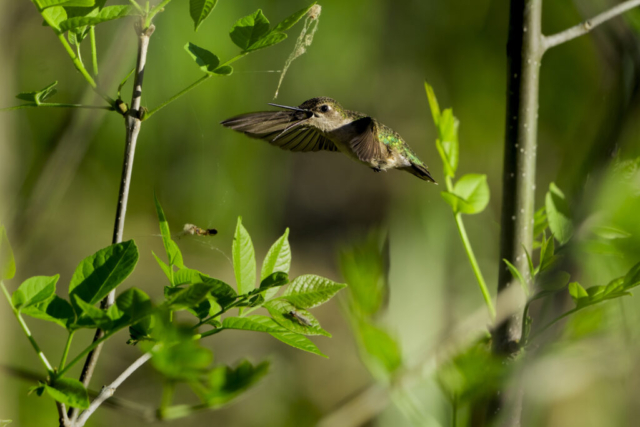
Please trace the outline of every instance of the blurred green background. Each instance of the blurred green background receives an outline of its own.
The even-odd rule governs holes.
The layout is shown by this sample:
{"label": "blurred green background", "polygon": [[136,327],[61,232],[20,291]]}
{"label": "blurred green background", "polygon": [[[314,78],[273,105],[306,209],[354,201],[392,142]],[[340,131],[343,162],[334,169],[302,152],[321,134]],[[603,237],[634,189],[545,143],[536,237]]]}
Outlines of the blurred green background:
{"label": "blurred green background", "polygon": [[[188,265],[233,284],[230,247],[238,215],[253,237],[259,263],[273,241],[289,226],[293,258],[291,274],[316,273],[342,282],[337,260],[338,251],[376,227],[388,230],[390,241],[390,300],[383,320],[400,342],[407,360],[415,360],[447,334],[453,324],[484,306],[448,207],[438,193],[443,189],[398,172],[376,174],[336,153],[292,154],[222,128],[219,121],[240,113],[264,109],[272,102],[281,70],[302,27],[298,23],[285,42],[237,61],[233,76],[212,78],[144,123],[137,150],[124,237],[135,239],[142,255],[136,271],[124,286],[135,286],[160,299],[165,280],[150,251],[163,251],[152,198],[155,190],[176,234],[186,222],[219,229],[214,238],[184,237],[177,239]],[[423,87],[425,78],[433,85],[442,107],[452,106],[460,122],[460,173],[487,173],[491,190],[490,208],[466,221],[470,238],[492,292],[497,278],[503,131],[505,105],[508,2],[485,0],[324,0],[317,34],[308,52],[291,65],[276,102],[292,106],[316,96],[331,96],[350,109],[366,112],[398,131],[427,164],[437,180],[442,180],[442,168],[434,145],[435,133]],[[61,274],[62,293],[78,261],[110,243],[121,170],[124,130],[121,116],[100,111],[33,109],[0,113],[0,222],[5,224],[17,257],[18,277],[8,285],[12,291],[27,276]],[[606,207],[634,237],[624,242],[617,257],[576,256],[575,272],[587,286],[621,274],[640,256],[640,224],[637,220],[638,193],[624,193],[615,200],[615,182],[599,197],[599,171],[615,154],[627,159],[640,155],[638,92],[640,48],[630,21],[618,20],[592,34],[550,51],[543,60],[539,120],[538,203],[552,180],[563,188],[581,218],[597,207]],[[275,368],[260,385],[224,409],[177,421],[175,425],[278,426],[312,425],[374,381],[358,358],[354,340],[336,300],[315,311],[320,322],[334,337],[314,339],[329,360],[294,350],[268,336],[235,330],[205,341],[219,363],[270,358]],[[603,306],[600,326],[609,332],[574,340],[539,361],[524,379],[531,390],[525,403],[527,426],[574,426],[632,425],[640,414],[632,399],[640,392],[638,364],[640,304],[636,298]],[[221,0],[199,31],[194,34],[186,0],[174,0],[156,20],[145,76],[143,105],[152,108],[202,76],[183,48],[187,40],[213,51],[224,61],[238,53],[227,34],[235,20],[260,8],[274,24],[309,3],[302,0]],[[59,81],[55,102],[99,103],[33,5],[25,0],[1,2],[0,24],[0,108],[18,104],[13,95]],[[113,96],[118,83],[134,65],[136,45],[131,21],[119,20],[97,27],[101,82]],[[17,426],[51,425],[56,413],[52,400],[26,395],[30,384],[0,372],[0,419],[12,419]],[[425,417],[411,421],[390,404],[370,426],[446,425],[450,408],[429,375],[413,390]],[[4,303],[0,303],[0,364],[37,369],[36,357]],[[544,2],[543,32],[555,33],[616,2],[559,0]],[[95,389],[110,381],[139,355],[139,349],[125,345],[126,332],[106,345],[91,385]],[[151,406],[158,405],[161,391],[158,373],[146,365],[120,388],[117,395]],[[29,318],[32,330],[46,351],[58,355],[64,345],[60,328]],[[103,408],[91,421],[91,426],[138,425],[139,419]],[[92,335],[86,332],[75,340],[88,343]],[[130,98],[130,82],[122,97]]]}

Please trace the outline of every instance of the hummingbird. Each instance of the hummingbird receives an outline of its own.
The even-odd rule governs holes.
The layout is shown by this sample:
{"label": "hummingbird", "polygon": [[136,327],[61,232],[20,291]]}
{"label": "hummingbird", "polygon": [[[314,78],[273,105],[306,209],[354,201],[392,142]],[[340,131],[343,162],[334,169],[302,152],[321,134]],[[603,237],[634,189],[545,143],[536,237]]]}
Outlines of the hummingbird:
{"label": "hummingbird", "polygon": [[297,107],[269,104],[282,110],[247,113],[222,121],[221,125],[243,133],[251,138],[262,139],[279,148],[296,152],[338,151],[378,172],[394,169],[404,170],[423,180],[436,183],[426,166],[397,132],[373,118],[365,114],[344,109],[336,100],[326,97],[309,99]]}

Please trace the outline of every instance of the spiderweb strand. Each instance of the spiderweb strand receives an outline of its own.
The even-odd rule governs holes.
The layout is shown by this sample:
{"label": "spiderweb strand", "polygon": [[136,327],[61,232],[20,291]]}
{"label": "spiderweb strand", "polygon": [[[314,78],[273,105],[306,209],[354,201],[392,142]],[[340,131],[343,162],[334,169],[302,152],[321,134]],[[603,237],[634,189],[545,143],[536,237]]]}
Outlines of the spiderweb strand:
{"label": "spiderweb strand", "polygon": [[284,65],[274,97],[274,101],[277,98],[281,85],[289,67],[293,61],[305,53],[307,48],[312,44],[313,38],[317,29],[321,12],[321,5],[314,5],[309,11],[306,16],[303,28],[297,40],[293,50]]}

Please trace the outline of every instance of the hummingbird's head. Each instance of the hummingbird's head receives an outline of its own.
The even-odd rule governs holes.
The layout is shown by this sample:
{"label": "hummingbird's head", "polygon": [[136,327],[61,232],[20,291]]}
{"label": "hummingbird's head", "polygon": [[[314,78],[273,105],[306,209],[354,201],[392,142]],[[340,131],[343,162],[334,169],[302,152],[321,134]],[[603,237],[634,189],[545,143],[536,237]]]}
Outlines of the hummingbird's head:
{"label": "hummingbird's head", "polygon": [[305,126],[316,128],[324,132],[330,131],[342,126],[347,118],[345,111],[339,103],[331,98],[323,97],[309,99],[297,107],[290,107],[273,104],[272,105],[305,113]]}

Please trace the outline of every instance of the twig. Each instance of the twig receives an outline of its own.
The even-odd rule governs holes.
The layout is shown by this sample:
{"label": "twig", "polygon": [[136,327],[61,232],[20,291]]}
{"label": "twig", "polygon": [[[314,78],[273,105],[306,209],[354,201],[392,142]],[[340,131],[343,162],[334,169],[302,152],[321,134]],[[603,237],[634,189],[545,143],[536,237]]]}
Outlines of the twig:
{"label": "twig", "polygon": [[[112,242],[117,243],[122,242],[124,225],[132,172],[135,149],[141,125],[140,112],[143,80],[150,37],[156,29],[154,25],[143,28],[141,21],[136,21],[135,28],[139,38],[136,72],[130,109],[125,117],[126,135],[126,140],[122,175]],[[87,387],[92,376],[102,345],[98,345],[87,357],[80,379],[83,384]],[[102,302],[101,306],[104,310],[113,305],[115,298],[115,290],[112,290]],[[103,330],[98,329],[94,338],[94,343],[104,336]],[[72,411],[71,421],[75,423],[78,411],[75,407]]]}
{"label": "twig", "polygon": [[58,410],[59,418],[59,425],[65,427],[71,426],[70,425],[70,421],[67,414],[65,404],[58,402],[56,402],[56,406]]}
{"label": "twig", "polygon": [[146,353],[140,357],[131,365],[126,369],[110,384],[102,388],[100,394],[93,400],[88,409],[87,409],[78,417],[74,427],[83,427],[87,420],[99,406],[113,395],[118,387],[134,372],[151,358],[151,353]]}
{"label": "twig", "polygon": [[592,18],[570,28],[550,36],[543,37],[543,46],[544,50],[551,48],[564,43],[588,33],[594,28],[609,20],[614,18],[635,7],[640,6],[640,0],[628,0]]}
{"label": "twig", "polygon": [[[141,419],[147,421],[151,421],[155,419],[154,409],[135,402],[120,398],[114,396],[103,402],[103,406],[120,411],[126,411],[130,414],[136,416]],[[46,382],[46,377],[31,371],[5,365],[0,365],[0,371],[3,371],[8,374],[25,380],[36,382]],[[94,399],[98,397],[100,393],[98,391],[89,389],[88,392],[90,398]]]}

